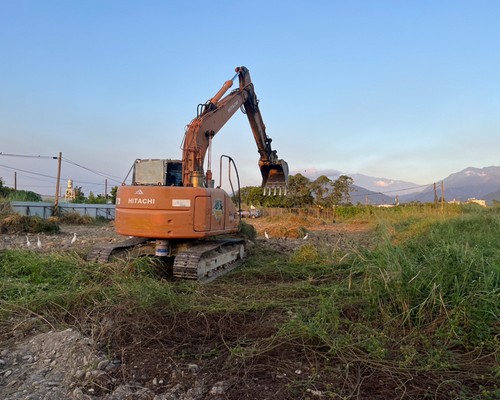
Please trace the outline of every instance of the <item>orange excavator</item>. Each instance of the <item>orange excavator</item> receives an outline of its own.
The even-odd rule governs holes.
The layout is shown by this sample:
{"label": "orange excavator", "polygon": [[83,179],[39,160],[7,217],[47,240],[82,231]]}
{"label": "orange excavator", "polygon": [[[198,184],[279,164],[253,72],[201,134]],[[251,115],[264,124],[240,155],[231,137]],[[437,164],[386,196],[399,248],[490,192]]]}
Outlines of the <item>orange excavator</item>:
{"label": "orange excavator", "polygon": [[[238,67],[232,80],[226,82],[213,98],[198,107],[198,114],[187,126],[182,146],[182,160],[142,159],[134,161],[132,184],[119,187],[117,193],[115,223],[116,232],[130,237],[129,244],[153,247],[156,256],[173,258],[173,275],[177,278],[203,280],[211,280],[238,265],[245,255],[245,240],[230,236],[239,230],[240,218],[237,208],[224,190],[215,186],[211,169],[211,151],[212,139],[230,118],[241,108],[248,118],[260,157],[258,162],[263,181],[262,186],[265,194],[286,195],[289,165],[278,157],[276,151],[272,149],[260,111],[257,97],[247,67]],[[117,246],[110,246],[95,254],[97,259],[107,258]],[[238,76],[240,86],[226,95]],[[203,172],[207,153],[207,171]]]}

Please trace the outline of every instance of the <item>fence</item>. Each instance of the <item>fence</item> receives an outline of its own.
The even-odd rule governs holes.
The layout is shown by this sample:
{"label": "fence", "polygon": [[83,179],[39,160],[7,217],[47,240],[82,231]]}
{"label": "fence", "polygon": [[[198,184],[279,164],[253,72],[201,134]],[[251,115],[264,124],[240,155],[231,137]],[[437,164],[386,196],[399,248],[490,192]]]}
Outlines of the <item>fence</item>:
{"label": "fence", "polygon": [[[115,204],[87,204],[65,203],[59,203],[59,208],[62,213],[75,212],[81,215],[88,215],[94,218],[103,218],[107,220],[113,220],[115,217]],[[306,208],[262,208],[262,216],[267,216],[271,217],[289,214],[300,216],[316,217],[321,219],[334,220],[334,209]],[[54,204],[43,202],[27,202],[11,201],[10,204],[13,210],[22,215],[31,216],[39,216],[43,218],[47,218],[53,215]]]}
{"label": "fence", "polygon": [[[63,213],[74,212],[83,215],[87,215],[93,218],[102,218],[107,220],[111,220],[115,218],[115,204],[88,204],[66,203],[59,203],[59,210]],[[27,216],[38,216],[45,219],[53,215],[54,203],[38,202],[29,202],[11,201],[10,204],[12,209],[19,214]]]}

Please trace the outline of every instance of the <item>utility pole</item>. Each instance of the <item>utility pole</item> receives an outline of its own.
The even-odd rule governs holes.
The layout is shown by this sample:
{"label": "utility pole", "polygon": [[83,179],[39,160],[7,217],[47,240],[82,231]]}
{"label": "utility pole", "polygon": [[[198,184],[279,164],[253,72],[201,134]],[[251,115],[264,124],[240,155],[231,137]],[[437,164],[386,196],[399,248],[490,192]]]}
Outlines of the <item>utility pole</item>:
{"label": "utility pole", "polygon": [[15,171],[14,174],[14,191],[17,191],[17,171]]}
{"label": "utility pole", "polygon": [[107,179],[105,179],[105,190],[104,197],[106,200],[108,196],[107,194],[108,190],[107,189]]}
{"label": "utility pole", "polygon": [[58,168],[56,184],[55,201],[54,206],[53,215],[57,215],[58,213],[59,200],[60,184],[61,165],[62,157],[62,152],[59,152],[58,161]]}
{"label": "utility pole", "polygon": [[434,205],[436,208],[438,203],[438,199],[437,192],[436,183],[434,183]]}
{"label": "utility pole", "polygon": [[444,194],[444,181],[442,181],[441,184],[441,210],[445,209],[444,208],[445,195]]}

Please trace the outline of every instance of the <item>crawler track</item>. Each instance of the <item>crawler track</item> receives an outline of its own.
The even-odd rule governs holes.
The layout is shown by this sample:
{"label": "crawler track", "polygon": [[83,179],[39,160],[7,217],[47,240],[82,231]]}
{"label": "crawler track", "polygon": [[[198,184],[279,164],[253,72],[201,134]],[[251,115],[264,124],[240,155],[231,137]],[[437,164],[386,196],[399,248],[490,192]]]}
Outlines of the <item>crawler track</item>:
{"label": "crawler track", "polygon": [[109,261],[109,259],[113,251],[118,250],[123,250],[128,248],[132,248],[141,244],[145,243],[148,239],[136,237],[132,237],[125,241],[106,245],[102,245],[94,247],[88,254],[86,258],[88,260],[86,261],[102,262],[104,263]]}
{"label": "crawler track", "polygon": [[173,272],[174,278],[197,280],[201,282],[209,282],[226,273],[240,265],[244,257],[244,241],[240,239],[226,239],[224,240],[210,241],[195,245],[187,250],[180,253],[175,257],[173,268]]}
{"label": "crawler track", "polygon": [[[202,282],[209,282],[239,266],[244,258],[245,248],[245,241],[241,239],[223,239],[219,240],[203,241],[192,245],[188,248],[179,252],[175,256],[173,264],[173,275],[175,279],[185,279],[196,280]],[[111,256],[114,251],[119,250],[134,249],[146,243],[149,239],[134,237],[122,242],[98,246],[94,247],[85,258],[89,261],[100,262],[104,263],[109,261]]]}

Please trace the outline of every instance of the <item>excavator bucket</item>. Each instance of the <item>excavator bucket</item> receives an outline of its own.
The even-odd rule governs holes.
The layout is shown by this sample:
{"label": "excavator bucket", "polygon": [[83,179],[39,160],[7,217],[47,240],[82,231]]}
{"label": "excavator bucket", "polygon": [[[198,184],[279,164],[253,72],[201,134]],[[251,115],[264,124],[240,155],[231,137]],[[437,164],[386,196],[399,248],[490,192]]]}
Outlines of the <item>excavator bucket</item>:
{"label": "excavator bucket", "polygon": [[275,162],[267,164],[267,163],[260,166],[261,172],[263,179],[262,186],[264,190],[264,195],[286,195],[287,193],[288,174],[289,174],[288,168],[288,164],[283,160],[279,160]]}

